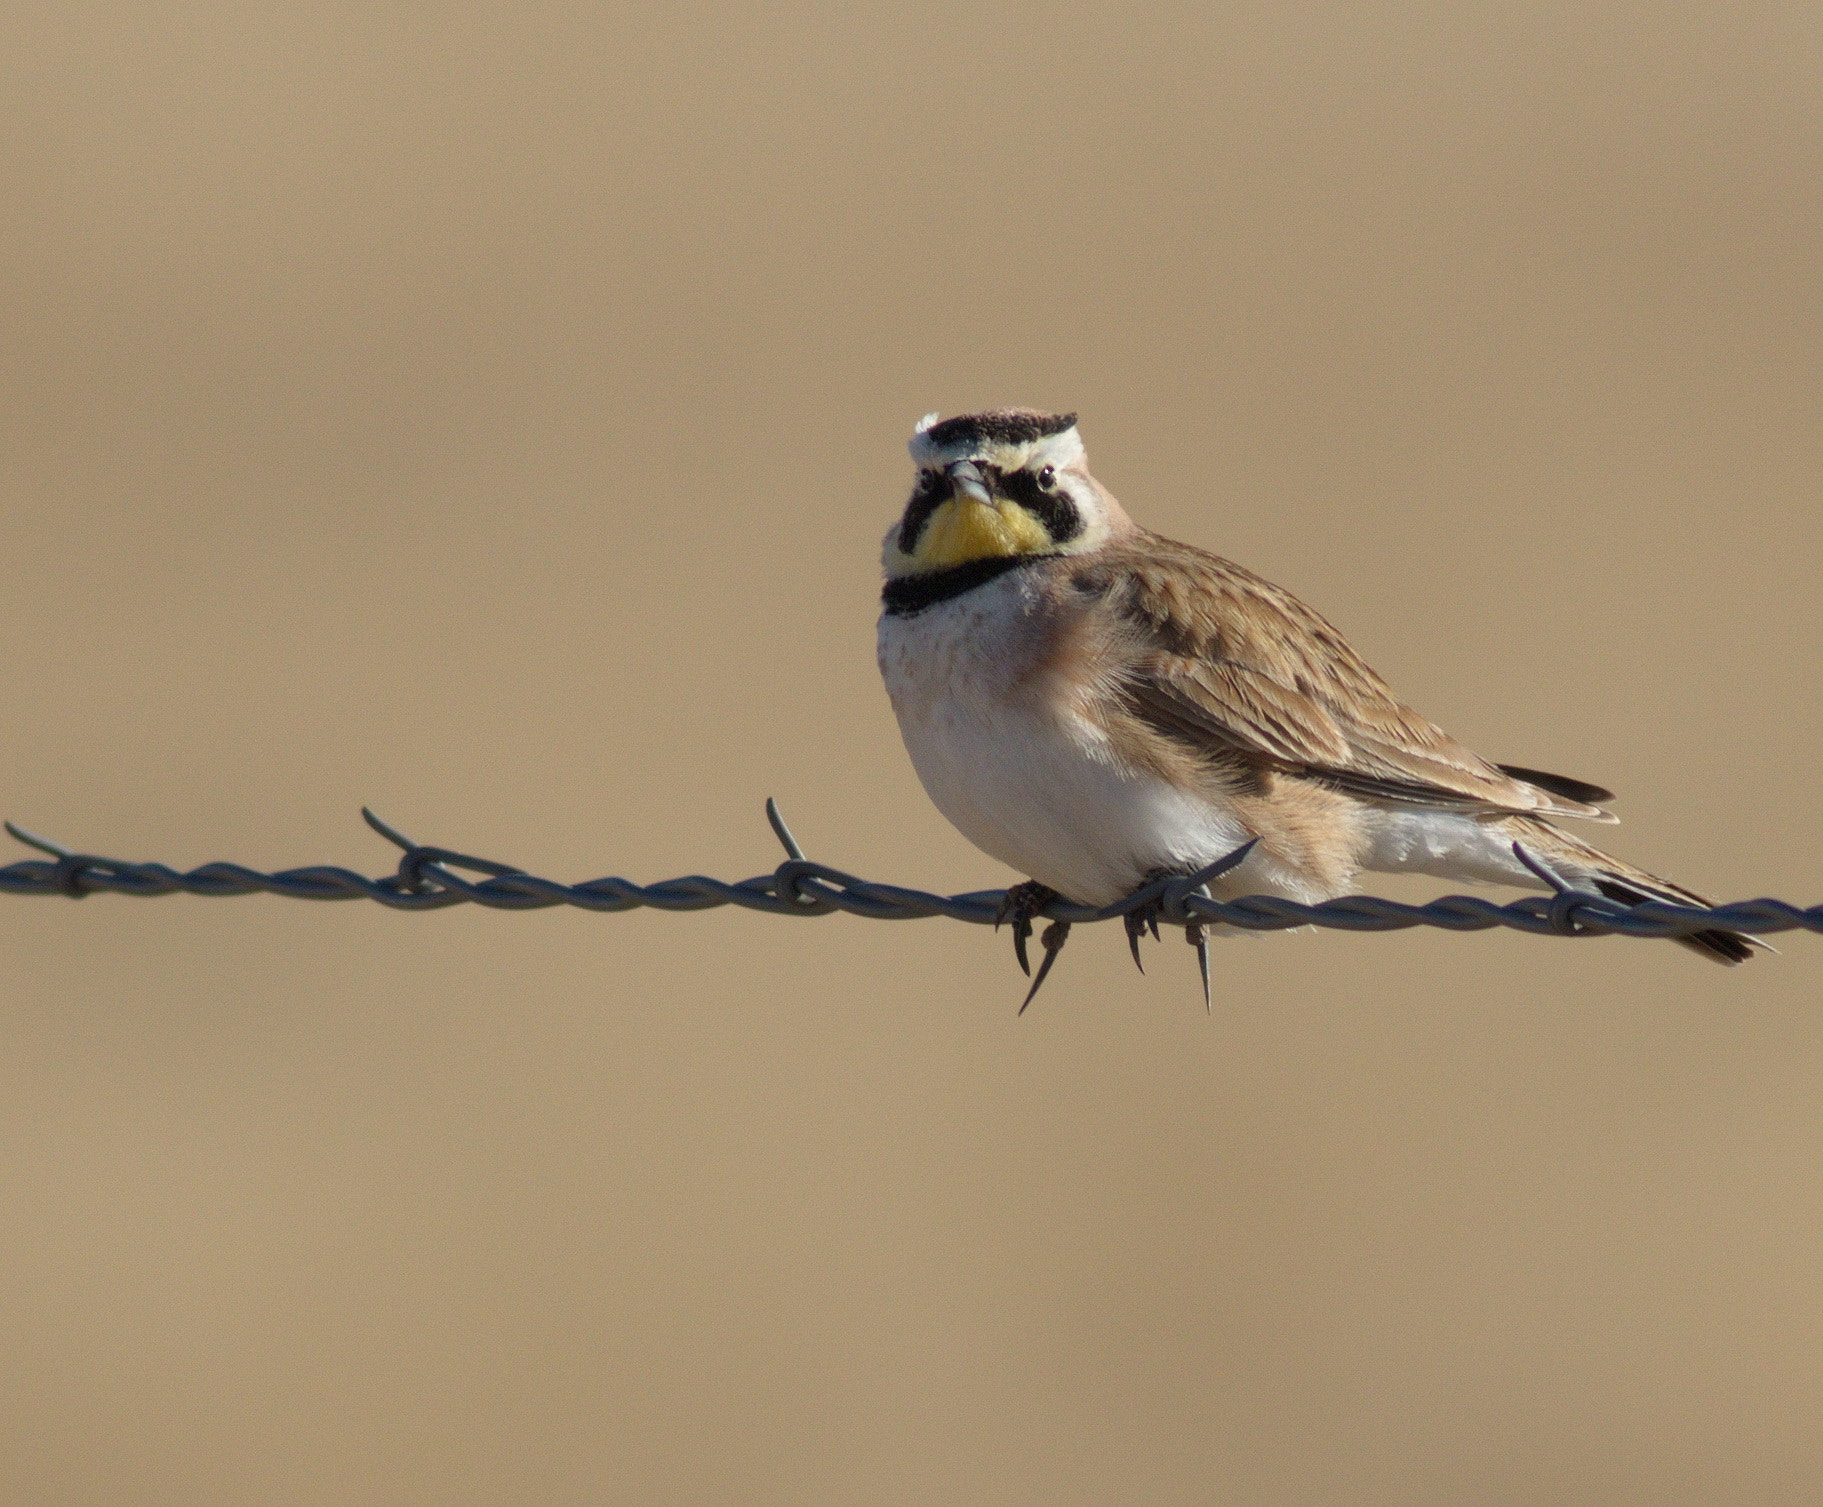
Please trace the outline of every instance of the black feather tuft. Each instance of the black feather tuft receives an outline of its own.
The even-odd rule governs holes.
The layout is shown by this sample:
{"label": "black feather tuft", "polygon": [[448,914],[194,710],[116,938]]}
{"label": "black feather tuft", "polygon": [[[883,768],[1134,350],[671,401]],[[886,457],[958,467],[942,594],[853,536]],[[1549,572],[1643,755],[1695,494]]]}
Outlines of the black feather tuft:
{"label": "black feather tuft", "polygon": [[1073,413],[1056,415],[1030,410],[1012,409],[957,416],[937,423],[918,437],[941,450],[963,443],[981,443],[1022,444],[1065,432],[1076,425],[1077,415]]}

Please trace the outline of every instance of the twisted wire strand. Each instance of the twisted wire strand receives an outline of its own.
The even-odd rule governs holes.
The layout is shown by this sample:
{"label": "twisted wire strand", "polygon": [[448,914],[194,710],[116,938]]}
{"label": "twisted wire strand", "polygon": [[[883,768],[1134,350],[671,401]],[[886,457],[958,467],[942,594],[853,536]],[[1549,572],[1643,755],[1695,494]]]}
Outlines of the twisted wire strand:
{"label": "twisted wire strand", "polygon": [[[566,885],[493,860],[413,842],[363,807],[367,824],[402,850],[396,872],[372,878],[339,866],[315,865],[266,874],[229,862],[212,862],[183,873],[161,863],[136,863],[74,851],[6,821],[8,833],[51,857],[0,867],[0,894],[77,897],[109,892],[145,898],[178,893],[216,897],[260,893],[318,901],[368,899],[397,910],[432,910],[468,903],[509,911],[566,905],[603,913],[645,908],[688,912],[730,905],[766,913],[809,917],[841,912],[881,921],[939,917],[992,926],[1004,919],[1006,891],[988,890],[946,896],[863,879],[806,857],[771,799],[766,814],[788,857],[774,871],[734,883],[691,874],[643,886],[615,876]],[[1249,844],[1196,874],[1154,881],[1109,906],[1090,907],[1057,900],[1037,914],[1073,924],[1106,921],[1157,905],[1159,920],[1186,927],[1202,921],[1258,932],[1310,926],[1369,933],[1425,926],[1460,932],[1504,928],[1535,935],[1672,938],[1714,929],[1760,934],[1793,930],[1823,932],[1823,905],[1800,907],[1775,899],[1755,899],[1703,908],[1654,901],[1631,905],[1573,889],[1501,903],[1455,894],[1419,905],[1359,894],[1311,905],[1268,895],[1217,901],[1203,886],[1245,857]]]}

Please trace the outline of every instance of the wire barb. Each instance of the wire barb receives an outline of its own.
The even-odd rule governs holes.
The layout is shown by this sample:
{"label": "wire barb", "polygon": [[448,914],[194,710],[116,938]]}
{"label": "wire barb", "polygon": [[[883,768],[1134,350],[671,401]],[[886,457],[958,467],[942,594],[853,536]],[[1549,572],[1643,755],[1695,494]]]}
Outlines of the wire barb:
{"label": "wire barb", "polygon": [[367,825],[380,835],[408,853],[419,846],[378,817],[370,808],[363,806],[360,813]]}
{"label": "wire barb", "polygon": [[1037,973],[1017,1013],[1022,1016],[1042,986],[1061,952],[1070,932],[1072,923],[1058,919],[1047,926],[1040,939],[1044,954]]}
{"label": "wire barb", "polygon": [[1205,927],[1199,922],[1192,922],[1186,929],[1186,939],[1197,951],[1200,979],[1206,1014],[1212,1014],[1212,1005],[1208,943]]}
{"label": "wire barb", "polygon": [[765,805],[765,813],[774,833],[784,848],[789,859],[798,862],[806,862],[806,855],[789,828],[775,799],[768,796]]}
{"label": "wire barb", "polygon": [[6,831],[21,843],[60,858],[70,858],[75,856],[74,851],[50,840],[32,833],[9,820],[4,823]]}
{"label": "wire barb", "polygon": [[1515,841],[1511,845],[1513,853],[1522,864],[1557,894],[1563,894],[1570,891],[1571,886],[1533,854],[1521,842]]}

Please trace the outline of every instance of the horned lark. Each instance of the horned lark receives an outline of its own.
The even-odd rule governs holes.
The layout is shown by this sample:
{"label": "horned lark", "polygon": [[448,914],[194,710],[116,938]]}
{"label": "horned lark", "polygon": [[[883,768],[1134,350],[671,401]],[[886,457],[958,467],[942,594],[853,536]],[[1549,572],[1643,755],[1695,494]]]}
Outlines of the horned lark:
{"label": "horned lark", "polygon": [[[1074,416],[1012,409],[920,422],[909,444],[917,479],[902,516],[886,536],[878,660],[912,762],[933,803],[975,846],[1030,877],[1008,900],[1021,964],[1033,914],[1056,895],[1087,905],[1109,904],[1156,877],[1194,874],[1251,841],[1245,857],[1211,884],[1217,898],[1260,893],[1312,903],[1344,894],[1362,869],[1540,888],[1581,888],[1619,900],[1707,904],[1699,895],[1599,851],[1554,825],[1560,817],[1611,823],[1608,790],[1577,780],[1484,760],[1404,704],[1321,615],[1241,566],[1141,529],[1090,473]],[[1730,965],[1751,956],[1752,938],[1714,929],[1681,940]],[[1047,931],[1041,981],[1069,929],[1058,922]],[[1136,962],[1143,916],[1128,925]]]}

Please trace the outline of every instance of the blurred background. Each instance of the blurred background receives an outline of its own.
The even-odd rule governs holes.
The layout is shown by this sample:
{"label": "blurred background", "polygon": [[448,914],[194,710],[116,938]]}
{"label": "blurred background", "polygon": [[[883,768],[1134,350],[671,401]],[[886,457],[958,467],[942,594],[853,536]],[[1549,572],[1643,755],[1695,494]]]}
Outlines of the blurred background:
{"label": "blurred background", "polygon": [[[1238,559],[1317,604],[1414,703],[1486,754],[1617,788],[1616,851],[1723,898],[1820,899],[1823,19],[1804,4],[753,5],[64,3],[0,19],[0,482],[8,587],[0,798],[4,814],[77,847],[166,862],[392,867],[360,803],[415,835],[565,878],[756,874],[778,861],[761,802],[776,794],[813,856],[891,882],[960,890],[1007,882],[927,805],[872,665],[878,542],[910,483],[903,443],[919,414],[1012,402],[1079,410],[1095,469],[1143,523]],[[21,1503],[1662,1504],[1816,1500],[1823,1478],[1823,938],[1728,973],[1667,945],[1424,932],[1225,943],[1205,1017],[1190,952],[1168,936],[1141,979],[1113,927],[1081,932],[1026,1018],[1007,939],[961,925],[709,914],[391,913],[364,903],[0,900],[0,1497]]]}

